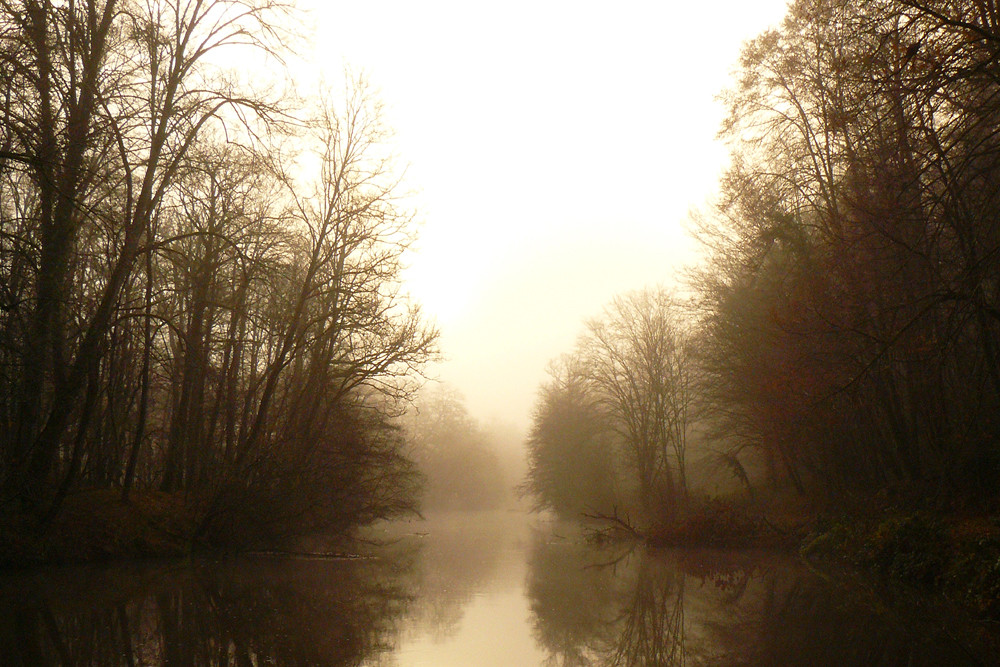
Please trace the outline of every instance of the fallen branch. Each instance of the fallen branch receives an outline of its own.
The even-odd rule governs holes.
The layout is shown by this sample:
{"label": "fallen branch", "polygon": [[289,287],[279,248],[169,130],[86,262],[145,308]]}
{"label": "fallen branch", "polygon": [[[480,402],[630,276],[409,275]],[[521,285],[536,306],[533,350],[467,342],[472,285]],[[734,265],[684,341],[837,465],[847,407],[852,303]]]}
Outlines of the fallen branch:
{"label": "fallen branch", "polygon": [[620,541],[626,539],[643,539],[642,534],[633,526],[627,513],[623,516],[619,516],[616,505],[611,515],[595,511],[591,513],[581,512],[582,517],[592,520],[609,524],[602,528],[586,528],[587,540],[594,542]]}

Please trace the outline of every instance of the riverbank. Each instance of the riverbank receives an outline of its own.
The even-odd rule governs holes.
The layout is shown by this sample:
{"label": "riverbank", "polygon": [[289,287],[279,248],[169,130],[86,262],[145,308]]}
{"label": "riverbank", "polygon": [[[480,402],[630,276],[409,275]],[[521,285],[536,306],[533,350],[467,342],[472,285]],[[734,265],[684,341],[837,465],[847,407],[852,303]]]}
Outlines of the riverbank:
{"label": "riverbank", "polygon": [[332,560],[288,558],[195,558],[161,562],[129,561],[0,574],[0,651],[4,664],[48,666],[71,664],[202,664],[218,656],[221,645],[236,662],[278,664],[421,664],[454,667],[461,665],[621,664],[708,663],[715,665],[910,665],[920,667],[980,665],[995,662],[998,643],[965,621],[967,617],[884,592],[848,572],[831,575],[785,553],[756,550],[638,549],[621,558],[627,544],[598,549],[583,543],[573,526],[547,518],[507,512],[447,513],[381,527],[375,532],[388,539],[402,538],[374,559]]}
{"label": "riverbank", "polygon": [[19,514],[0,517],[0,567],[9,568],[115,560],[186,556],[192,552],[192,538],[196,524],[196,509],[180,495],[151,491],[132,494],[128,504],[121,501],[120,492],[113,490],[98,490],[75,494],[67,497],[58,515],[47,524],[30,515]]}
{"label": "riverbank", "polygon": [[874,574],[886,584],[907,586],[930,594],[941,595],[986,618],[1000,621],[1000,516],[976,514],[909,512],[896,510],[876,518],[856,517],[819,517],[814,528],[801,543],[800,552],[806,559],[843,561]]}
{"label": "riverbank", "polygon": [[815,521],[815,513],[799,499],[772,499],[729,497],[692,499],[685,509],[655,524],[649,532],[647,541],[653,547],[704,547],[720,549],[774,549],[795,551],[806,537]]}
{"label": "riverbank", "polygon": [[896,506],[873,499],[835,513],[814,509],[797,500],[781,499],[716,498],[693,501],[686,510],[652,528],[644,539],[652,547],[705,547],[730,549],[759,548],[790,551],[821,567],[825,564],[845,565],[873,576],[886,585],[908,587],[925,594],[941,596],[964,607],[983,618],[1000,621],[1000,514],[954,510],[912,509],[912,505]]}
{"label": "riverbank", "polygon": [[[690,503],[687,510],[659,523],[647,532],[631,534],[653,547],[778,550],[798,554],[817,565],[842,564],[874,576],[888,585],[909,587],[926,594],[942,596],[985,618],[1000,620],[1000,515],[903,509],[871,503],[860,509],[833,514],[816,510],[793,498],[707,498]],[[187,556],[207,549],[195,541],[199,513],[196,505],[182,495],[150,491],[134,494],[127,505],[113,489],[70,495],[56,519],[44,526],[29,516],[0,517],[0,568]],[[590,534],[614,538],[614,530]]]}

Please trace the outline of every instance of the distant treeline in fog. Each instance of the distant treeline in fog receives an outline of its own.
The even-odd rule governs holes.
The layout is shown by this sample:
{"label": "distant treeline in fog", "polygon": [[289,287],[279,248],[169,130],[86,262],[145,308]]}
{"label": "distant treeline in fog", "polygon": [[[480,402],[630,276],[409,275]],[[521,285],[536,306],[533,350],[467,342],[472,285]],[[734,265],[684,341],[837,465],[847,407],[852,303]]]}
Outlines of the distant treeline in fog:
{"label": "distant treeline in fog", "polygon": [[475,510],[496,509],[515,500],[514,489],[524,471],[520,435],[514,427],[499,423],[481,424],[468,413],[464,399],[458,391],[446,384],[432,383],[422,388],[402,422],[408,447],[407,453],[415,463],[422,476],[421,508],[428,510]]}
{"label": "distant treeline in fog", "polygon": [[746,44],[732,86],[724,96],[728,111],[722,133],[733,153],[714,210],[695,220],[694,231],[709,256],[680,293],[648,290],[616,298],[603,315],[589,323],[577,348],[555,365],[538,401],[530,438],[530,470],[526,487],[542,506],[574,512],[587,508],[609,513],[616,504],[665,513],[680,504],[690,486],[694,459],[737,481],[793,489],[808,498],[828,501],[880,493],[961,504],[991,502],[1000,487],[1000,47],[1000,7],[997,3],[926,0],[800,0],[793,2],[783,23]]}

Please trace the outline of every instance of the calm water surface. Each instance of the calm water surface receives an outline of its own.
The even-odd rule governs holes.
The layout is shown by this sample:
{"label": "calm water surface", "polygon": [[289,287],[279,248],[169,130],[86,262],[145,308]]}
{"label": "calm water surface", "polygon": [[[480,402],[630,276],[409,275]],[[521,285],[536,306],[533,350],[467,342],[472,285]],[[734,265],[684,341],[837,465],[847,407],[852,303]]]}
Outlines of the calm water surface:
{"label": "calm water surface", "polygon": [[221,561],[48,569],[0,576],[0,665],[371,665],[427,666],[503,665],[1000,665],[992,629],[918,599],[887,598],[870,586],[833,581],[786,557],[757,553],[593,549],[584,543],[572,527],[503,512],[451,515],[381,527],[374,536],[388,543],[371,558],[348,560],[252,557]]}

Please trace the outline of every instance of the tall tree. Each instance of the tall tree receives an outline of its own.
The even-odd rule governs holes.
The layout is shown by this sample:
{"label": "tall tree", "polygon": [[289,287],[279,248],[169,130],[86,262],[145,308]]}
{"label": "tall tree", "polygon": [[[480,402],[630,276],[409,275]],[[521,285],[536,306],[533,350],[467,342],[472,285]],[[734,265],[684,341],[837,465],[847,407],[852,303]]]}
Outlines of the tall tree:
{"label": "tall tree", "polygon": [[422,496],[422,507],[426,509],[456,509],[465,510],[496,509],[506,499],[509,489],[496,449],[487,432],[468,413],[462,395],[448,385],[424,386],[417,396],[403,423],[412,456],[425,478],[425,487]]}
{"label": "tall tree", "polygon": [[[37,249],[31,298],[22,304],[28,324],[22,344],[18,407],[10,430],[7,489],[35,502],[45,488],[74,419],[80,419],[80,398],[87,380],[105,357],[119,302],[142,249],[155,243],[150,224],[190,150],[207,128],[239,124],[242,113],[268,118],[275,108],[242,93],[215,74],[211,59],[219,49],[240,44],[268,50],[282,5],[234,0],[192,3],[167,1],[147,4],[88,1],[61,3],[26,1],[22,6],[4,4],[2,18],[8,40],[27,57],[24,65],[8,68],[16,94],[5,113],[14,120],[8,131],[20,143],[17,152],[34,167],[35,224],[19,242],[20,247]],[[107,262],[96,275],[84,261],[90,248],[80,246],[81,237],[106,244]],[[76,303],[73,326],[67,327],[68,299],[82,292],[86,299]]]}
{"label": "tall tree", "polygon": [[616,297],[600,317],[590,321],[574,352],[552,369],[550,382],[542,387],[529,437],[529,470],[523,489],[535,496],[538,508],[550,507],[564,514],[585,509],[602,513],[613,511],[618,504],[640,508],[648,521],[670,513],[684,502],[687,492],[687,445],[693,418],[694,388],[689,336],[679,305],[669,291],[659,287]]}
{"label": "tall tree", "polygon": [[738,441],[762,449],[798,488],[826,495],[901,484],[981,494],[991,488],[998,472],[993,411],[1000,400],[994,291],[997,239],[995,220],[998,155],[995,131],[997,86],[990,4],[900,1],[852,3],[835,0],[803,0],[792,4],[783,25],[760,36],[745,49],[738,83],[729,96],[730,116],[724,131],[737,156],[725,180],[719,213],[702,235],[714,255],[701,279],[706,314],[703,347],[717,413]]}
{"label": "tall tree", "polygon": [[625,500],[621,493],[623,466],[618,464],[616,455],[619,445],[612,420],[585,374],[578,358],[570,356],[550,365],[548,382],[540,388],[527,441],[528,457],[528,471],[520,489],[532,498],[536,510],[550,509],[563,516],[576,518],[582,513],[610,513]]}
{"label": "tall tree", "polygon": [[585,371],[618,431],[636,475],[639,496],[647,512],[656,513],[667,510],[687,493],[686,454],[692,395],[686,339],[678,307],[673,296],[663,288],[644,290],[615,298],[602,317],[590,322],[580,345]]}

